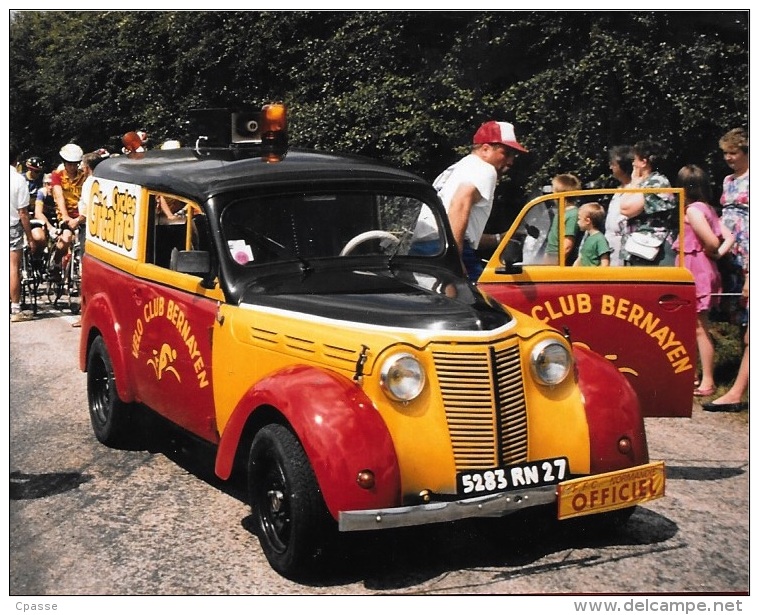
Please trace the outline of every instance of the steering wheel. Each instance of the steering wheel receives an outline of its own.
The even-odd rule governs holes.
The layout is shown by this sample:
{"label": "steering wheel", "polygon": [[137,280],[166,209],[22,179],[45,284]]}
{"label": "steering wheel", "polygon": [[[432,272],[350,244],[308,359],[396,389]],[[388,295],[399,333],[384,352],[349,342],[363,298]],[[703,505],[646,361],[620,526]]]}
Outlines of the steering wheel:
{"label": "steering wheel", "polygon": [[391,233],[383,230],[372,230],[358,234],[349,241],[340,252],[340,256],[345,256],[350,254],[356,247],[365,242],[378,239],[390,241],[392,243],[383,245],[383,249],[389,245],[396,246],[400,243],[400,239]]}

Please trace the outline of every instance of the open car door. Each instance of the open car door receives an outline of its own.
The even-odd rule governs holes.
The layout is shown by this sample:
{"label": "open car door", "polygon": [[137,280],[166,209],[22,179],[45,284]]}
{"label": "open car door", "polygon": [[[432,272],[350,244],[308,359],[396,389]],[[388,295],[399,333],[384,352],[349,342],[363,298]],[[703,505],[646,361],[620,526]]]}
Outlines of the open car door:
{"label": "open car door", "polygon": [[[481,289],[503,304],[529,314],[565,332],[574,344],[586,346],[610,360],[628,379],[637,393],[644,417],[690,417],[692,412],[694,381],[697,368],[695,283],[690,272],[682,265],[586,267],[574,266],[561,254],[552,259],[546,256],[546,245],[552,220],[558,217],[559,237],[563,237],[565,199],[579,197],[581,203],[596,201],[606,206],[612,194],[619,192],[673,192],[678,200],[678,220],[672,232],[683,236],[684,210],[682,188],[658,189],[617,189],[587,190],[542,196],[530,201],[522,210],[490,259],[478,282]],[[677,263],[684,263],[681,250]]]}

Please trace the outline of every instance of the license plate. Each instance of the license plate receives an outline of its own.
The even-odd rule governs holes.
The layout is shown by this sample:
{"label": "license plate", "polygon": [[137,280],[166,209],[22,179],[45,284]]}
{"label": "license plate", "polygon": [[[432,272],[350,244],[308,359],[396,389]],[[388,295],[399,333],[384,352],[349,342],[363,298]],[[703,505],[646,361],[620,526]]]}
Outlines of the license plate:
{"label": "license plate", "polygon": [[586,477],[570,480],[560,484],[558,488],[558,519],[565,519],[614,510],[632,506],[663,497],[665,490],[665,469],[664,462],[654,462],[642,466]]}
{"label": "license plate", "polygon": [[457,489],[459,495],[477,496],[504,491],[557,484],[569,474],[568,458],[562,457],[512,465],[484,470],[461,472],[457,474]]}

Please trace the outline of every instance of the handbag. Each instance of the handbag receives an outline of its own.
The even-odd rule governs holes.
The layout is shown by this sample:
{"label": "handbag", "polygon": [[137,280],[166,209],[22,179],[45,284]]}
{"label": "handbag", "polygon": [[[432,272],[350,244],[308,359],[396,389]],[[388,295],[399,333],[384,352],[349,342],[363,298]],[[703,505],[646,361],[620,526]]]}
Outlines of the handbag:
{"label": "handbag", "polygon": [[655,261],[659,255],[664,239],[660,239],[646,233],[638,232],[633,232],[627,239],[624,248],[629,254],[648,261]]}

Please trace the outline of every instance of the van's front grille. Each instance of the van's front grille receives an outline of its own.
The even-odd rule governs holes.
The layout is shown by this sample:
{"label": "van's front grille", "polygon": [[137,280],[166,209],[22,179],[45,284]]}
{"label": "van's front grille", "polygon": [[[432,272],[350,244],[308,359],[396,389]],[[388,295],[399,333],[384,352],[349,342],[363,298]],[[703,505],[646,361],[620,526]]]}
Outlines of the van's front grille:
{"label": "van's front grille", "polygon": [[527,461],[527,421],[519,349],[516,343],[506,346],[440,347],[433,350],[436,372],[445,409],[457,471],[481,469]]}

